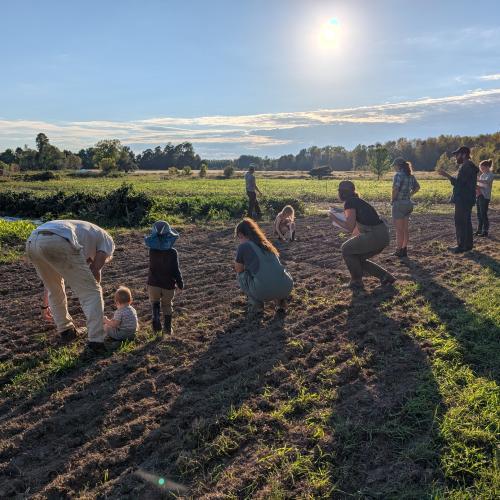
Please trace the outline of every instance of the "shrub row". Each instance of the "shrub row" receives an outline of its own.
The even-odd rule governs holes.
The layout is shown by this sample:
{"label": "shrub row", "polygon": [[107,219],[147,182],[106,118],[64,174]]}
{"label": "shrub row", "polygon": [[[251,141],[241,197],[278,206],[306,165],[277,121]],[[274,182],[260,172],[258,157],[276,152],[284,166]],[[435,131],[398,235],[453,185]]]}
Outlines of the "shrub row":
{"label": "shrub row", "polygon": [[142,221],[148,214],[154,203],[152,197],[140,192],[136,192],[131,185],[125,184],[119,188],[107,193],[95,193],[87,192],[67,193],[63,191],[41,195],[31,191],[9,191],[0,192],[0,213],[31,218],[42,218],[47,219],[65,217],[63,218],[73,217],[103,224],[134,226],[140,225]]}
{"label": "shrub row", "polygon": [[[80,192],[74,193],[61,191],[39,194],[33,191],[17,191],[9,190],[0,192],[0,213],[30,218],[52,219],[57,218],[72,218],[88,220],[104,225],[139,226],[150,223],[156,218],[174,215],[193,220],[224,220],[243,217],[246,213],[247,203],[246,197],[219,195],[191,196],[178,196],[156,199],[142,192],[138,192],[129,184],[124,184],[119,188],[106,193]],[[272,217],[287,204],[292,205],[299,216],[304,213],[304,203],[294,198],[282,197],[266,197],[261,203],[263,211]]]}

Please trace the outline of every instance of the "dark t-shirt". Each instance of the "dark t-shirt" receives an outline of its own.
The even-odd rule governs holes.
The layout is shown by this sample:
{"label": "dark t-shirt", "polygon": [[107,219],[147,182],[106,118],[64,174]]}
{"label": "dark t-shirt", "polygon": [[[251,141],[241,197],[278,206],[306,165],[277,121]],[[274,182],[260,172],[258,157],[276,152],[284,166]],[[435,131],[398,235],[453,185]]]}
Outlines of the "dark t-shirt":
{"label": "dark t-shirt", "polygon": [[353,196],[345,201],[344,206],[344,210],[351,209],[356,209],[356,221],[363,225],[370,226],[374,226],[383,223],[376,211],[372,206],[362,199],[356,196]]}
{"label": "dark t-shirt", "polygon": [[248,240],[238,246],[235,259],[237,263],[245,265],[245,270],[247,270],[254,275],[258,272],[259,268],[259,260],[256,254],[252,245]]}
{"label": "dark t-shirt", "polygon": [[158,250],[150,249],[149,254],[150,259],[148,281],[148,285],[170,290],[175,289],[176,284],[181,290],[184,286],[183,279],[180,271],[177,251],[173,248],[166,250]]}

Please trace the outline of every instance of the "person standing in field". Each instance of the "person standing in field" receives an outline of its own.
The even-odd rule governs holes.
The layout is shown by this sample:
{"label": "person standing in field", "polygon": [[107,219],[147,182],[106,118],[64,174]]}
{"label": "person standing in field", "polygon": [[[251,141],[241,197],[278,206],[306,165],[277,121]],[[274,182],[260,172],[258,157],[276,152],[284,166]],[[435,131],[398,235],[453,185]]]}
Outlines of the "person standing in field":
{"label": "person standing in field", "polygon": [[328,213],[333,223],[343,228],[354,236],[343,243],[341,247],[342,254],[351,276],[349,287],[355,290],[363,289],[363,276],[370,275],[377,277],[383,286],[394,283],[395,277],[383,268],[368,259],[380,253],[389,245],[390,239],[388,227],[372,206],[358,196],[356,192],[354,183],[350,181],[343,181],[339,183],[338,193],[339,197],[344,203],[345,220],[338,217],[332,212]]}
{"label": "person standing in field", "polygon": [[62,339],[68,341],[76,338],[77,332],[67,308],[67,299],[65,289],[66,282],[79,300],[86,318],[88,334],[88,348],[95,353],[104,352],[104,305],[100,283],[102,268],[113,256],[115,246],[112,238],[107,232],[98,226],[89,222],[78,220],[54,220],[43,224],[33,231],[27,241],[26,246],[27,255],[33,264],[45,287],[42,309],[43,317],[47,320],[53,320]]}
{"label": "person standing in field", "polygon": [[474,163],[470,160],[470,147],[462,146],[452,152],[459,167],[456,177],[453,177],[444,170],[440,170],[439,174],[449,179],[453,186],[453,193],[451,201],[455,206],[455,216],[454,214],[457,242],[457,246],[450,248],[453,253],[457,254],[473,250],[472,208],[476,203],[476,193],[478,169]]}
{"label": "person standing in field", "polygon": [[394,255],[400,257],[407,257],[407,248],[409,240],[409,217],[413,210],[414,205],[410,197],[419,190],[420,186],[413,173],[411,163],[403,158],[396,158],[392,164],[396,171],[393,179],[392,196],[391,202],[392,208],[392,217],[394,222],[396,233],[396,250]]}
{"label": "person standing in field", "polygon": [[262,193],[258,188],[256,184],[255,172],[255,168],[252,163],[245,175],[246,190],[249,202],[248,207],[248,216],[254,218],[260,218],[262,214],[257,198],[257,192],[260,196]]}
{"label": "person standing in field", "polygon": [[178,253],[173,246],[180,235],[165,221],[156,221],[153,225],[151,234],[145,238],[145,243],[149,250],[148,292],[152,310],[152,325],[153,331],[158,332],[162,331],[161,315],[163,309],[163,333],[172,334],[173,303],[176,287],[180,290],[184,290],[184,284],[179,265]]}
{"label": "person standing in field", "polygon": [[493,180],[495,175],[491,172],[492,160],[489,160],[484,160],[480,162],[479,167],[481,174],[477,183],[477,206],[478,228],[476,236],[488,237],[489,227],[488,210],[491,197]]}
{"label": "person standing in field", "polygon": [[251,313],[262,314],[265,301],[276,301],[277,313],[285,313],[287,300],[293,288],[293,280],[279,260],[279,252],[266,237],[256,222],[249,218],[245,218],[236,226],[235,235],[239,241],[234,266],[237,276],[238,283],[242,291],[247,295]]}

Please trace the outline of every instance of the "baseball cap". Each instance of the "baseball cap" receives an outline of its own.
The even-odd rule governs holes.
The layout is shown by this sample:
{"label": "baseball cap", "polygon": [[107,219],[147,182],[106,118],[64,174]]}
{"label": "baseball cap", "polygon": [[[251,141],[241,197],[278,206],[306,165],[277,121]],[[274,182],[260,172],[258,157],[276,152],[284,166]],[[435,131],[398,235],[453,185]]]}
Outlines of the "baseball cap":
{"label": "baseball cap", "polygon": [[465,146],[460,146],[460,147],[451,153],[451,155],[456,155],[462,153],[464,153],[470,155],[471,152],[469,147]]}

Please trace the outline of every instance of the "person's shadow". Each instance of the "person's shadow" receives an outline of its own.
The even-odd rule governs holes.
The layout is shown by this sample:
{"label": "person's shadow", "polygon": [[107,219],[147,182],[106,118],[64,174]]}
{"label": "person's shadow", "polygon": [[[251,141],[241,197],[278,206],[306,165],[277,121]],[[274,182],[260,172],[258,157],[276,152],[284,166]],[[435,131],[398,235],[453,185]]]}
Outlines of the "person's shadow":
{"label": "person's shadow", "polygon": [[[411,498],[429,498],[439,465],[440,452],[437,416],[443,412],[443,403],[425,351],[405,330],[407,314],[402,314],[400,318],[384,313],[384,302],[393,300],[392,291],[378,290],[369,295],[362,292],[353,295],[345,325],[345,344],[351,352],[350,360],[343,363],[338,375],[338,397],[334,404],[330,422],[334,435],[329,451],[335,458],[336,467],[332,471],[332,482],[340,493],[333,493],[332,498],[358,497],[363,498],[396,498],[404,492]],[[397,306],[388,310],[395,311],[404,306],[395,298]]]}
{"label": "person's shadow", "polygon": [[476,250],[469,252],[468,251],[465,255],[466,258],[473,261],[482,266],[489,268],[496,277],[500,277],[500,262],[493,258],[479,251]]}
{"label": "person's shadow", "polygon": [[[77,367],[81,387],[61,405],[57,405],[53,397],[71,384],[74,370],[67,371],[59,381],[53,381],[50,389],[30,398],[17,406],[12,414],[3,416],[20,422],[25,412],[37,407],[38,420],[16,439],[14,434],[4,437],[15,440],[15,446],[1,452],[5,467],[0,476],[0,485],[9,494],[32,491],[54,496],[62,495],[62,490],[50,483],[72,462],[71,470],[65,473],[65,484],[79,492],[84,485],[81,481],[102,482],[107,467],[112,468],[114,476],[140,469],[178,478],[182,463],[203,437],[207,438],[217,432],[219,418],[226,418],[231,408],[237,408],[247,399],[264,388],[266,376],[281,359],[286,360],[285,346],[284,317],[276,316],[259,324],[239,317],[217,331],[213,340],[196,361],[188,358],[197,351],[175,338],[146,343],[135,350],[133,356],[123,356],[121,360],[104,358],[97,372],[95,362],[82,357]],[[161,494],[161,489],[151,487],[132,472],[114,485],[110,496],[118,498],[143,488],[146,495]],[[90,460],[74,461],[76,454],[91,453],[96,445],[118,449],[114,464],[97,464]],[[177,352],[180,359],[175,360],[171,370],[155,370],[143,379],[152,358],[165,359]],[[141,409],[135,408],[135,401],[152,405],[145,419],[132,417]],[[131,445],[128,453],[124,455],[122,446],[134,440],[134,436],[140,438],[140,446]],[[123,433],[116,433],[116,419],[124,420]],[[130,415],[123,406],[123,397],[127,398]],[[111,433],[107,432],[107,422],[113,422]],[[48,466],[43,458],[50,455],[51,459]]]}
{"label": "person's shadow", "polygon": [[[419,285],[419,293],[423,295],[440,321],[445,325],[447,332],[455,338],[460,344],[463,359],[477,375],[500,382],[500,330],[497,324],[487,316],[474,312],[465,302],[436,280],[433,272],[415,261],[407,262],[411,276]],[[496,260],[479,252],[470,252],[465,257],[491,269],[496,274],[499,270],[499,265]],[[483,300],[487,301],[491,298],[486,296]],[[491,355],[496,352],[497,356]]]}
{"label": "person's shadow", "polygon": [[[154,477],[184,478],[190,484],[203,480],[205,465],[197,463],[196,449],[217,437],[221,427],[220,421],[226,420],[231,409],[238,409],[245,401],[261,392],[272,369],[281,361],[286,362],[284,317],[278,315],[261,323],[257,323],[240,318],[220,329],[206,350],[191,364],[185,369],[174,373],[159,373],[155,384],[157,389],[155,396],[161,409],[157,416],[155,428],[141,443],[129,459],[134,465],[132,469],[146,471]],[[135,474],[128,474],[107,493],[113,497],[122,497],[133,491],[135,495],[139,491],[150,499],[162,493],[158,485],[152,487]]]}

